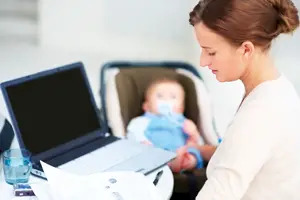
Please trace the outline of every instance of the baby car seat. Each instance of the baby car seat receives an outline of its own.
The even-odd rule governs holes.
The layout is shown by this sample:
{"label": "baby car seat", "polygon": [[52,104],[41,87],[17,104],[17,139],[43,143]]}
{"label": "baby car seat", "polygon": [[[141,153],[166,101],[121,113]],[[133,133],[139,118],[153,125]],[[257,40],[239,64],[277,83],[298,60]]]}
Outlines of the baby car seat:
{"label": "baby car seat", "polygon": [[123,137],[126,135],[126,128],[130,120],[135,117],[139,116],[143,114],[142,105],[144,98],[144,91],[150,82],[160,77],[172,78],[178,80],[184,88],[186,94],[185,105],[185,111],[184,115],[195,123],[200,131],[202,140],[199,142],[205,144],[218,145],[218,137],[214,126],[214,122],[211,110],[210,99],[203,81],[198,71],[192,66],[188,64],[180,62],[110,62],[105,64],[101,69],[100,87],[101,109],[101,116],[105,126],[110,129],[114,136]]}
{"label": "baby car seat", "polygon": [[[158,78],[169,78],[178,80],[182,85],[186,93],[185,102],[185,111],[184,115],[195,123],[200,131],[201,137],[200,144],[218,145],[218,135],[214,127],[214,122],[211,110],[210,99],[203,80],[197,70],[191,65],[181,62],[110,62],[103,65],[101,69],[100,80],[101,116],[103,123],[107,130],[111,131],[113,135],[120,137],[126,136],[126,128],[130,120],[143,114],[142,105],[144,98],[144,93],[147,86],[154,80]],[[188,194],[191,199],[195,199],[195,196],[206,180],[205,173],[205,169],[200,169],[185,173],[174,174],[174,193],[183,194]],[[187,196],[181,196],[180,199],[186,199]]]}

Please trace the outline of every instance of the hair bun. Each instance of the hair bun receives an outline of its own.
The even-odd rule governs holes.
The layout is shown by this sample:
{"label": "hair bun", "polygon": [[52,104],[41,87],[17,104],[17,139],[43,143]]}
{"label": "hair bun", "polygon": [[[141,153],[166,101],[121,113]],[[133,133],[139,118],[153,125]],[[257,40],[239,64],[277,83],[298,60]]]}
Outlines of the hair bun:
{"label": "hair bun", "polygon": [[278,35],[281,33],[290,33],[297,29],[297,28],[299,25],[299,20],[298,11],[294,4],[291,0],[269,0],[272,4],[274,9],[277,11],[278,15],[277,27],[277,31],[276,31]]}

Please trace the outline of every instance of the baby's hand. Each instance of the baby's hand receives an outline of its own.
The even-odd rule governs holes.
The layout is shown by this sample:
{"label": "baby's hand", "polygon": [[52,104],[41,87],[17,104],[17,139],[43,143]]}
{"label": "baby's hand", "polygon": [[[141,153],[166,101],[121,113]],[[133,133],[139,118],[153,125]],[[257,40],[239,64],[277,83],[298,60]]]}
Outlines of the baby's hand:
{"label": "baby's hand", "polygon": [[183,130],[188,136],[189,134],[189,140],[193,141],[191,142],[195,142],[197,143],[200,137],[200,134],[197,128],[197,127],[192,120],[186,119],[184,122],[183,126]]}

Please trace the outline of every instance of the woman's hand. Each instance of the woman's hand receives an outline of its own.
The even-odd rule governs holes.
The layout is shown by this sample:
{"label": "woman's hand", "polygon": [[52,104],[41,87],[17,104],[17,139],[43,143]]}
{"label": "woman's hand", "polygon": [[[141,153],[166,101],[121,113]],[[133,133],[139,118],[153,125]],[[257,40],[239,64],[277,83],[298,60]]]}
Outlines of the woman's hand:
{"label": "woman's hand", "polygon": [[184,146],[177,149],[176,154],[177,154],[175,159],[174,159],[168,163],[169,166],[173,172],[179,172],[181,171],[184,155],[185,154],[187,153],[187,146]]}
{"label": "woman's hand", "polygon": [[195,156],[190,153],[188,153],[184,155],[182,163],[181,170],[190,170],[195,168],[197,164],[197,160]]}
{"label": "woman's hand", "polygon": [[191,154],[187,151],[188,146],[184,146],[180,148],[175,152],[177,153],[177,157],[173,160],[170,162],[168,164],[172,171],[177,173],[181,171],[182,170],[187,170],[195,168],[195,167],[197,163],[197,159]]}

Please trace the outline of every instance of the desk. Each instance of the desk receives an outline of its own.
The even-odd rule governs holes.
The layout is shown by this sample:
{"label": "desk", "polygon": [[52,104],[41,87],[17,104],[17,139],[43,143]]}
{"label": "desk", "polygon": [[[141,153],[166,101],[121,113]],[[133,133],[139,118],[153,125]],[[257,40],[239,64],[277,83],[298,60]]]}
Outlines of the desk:
{"label": "desk", "polygon": [[[157,185],[157,187],[160,192],[164,200],[169,200],[172,194],[174,182],[173,175],[169,167],[167,166],[162,167],[163,171],[164,171]],[[1,162],[0,167],[1,171],[0,172],[0,190],[1,200],[27,200],[30,198],[14,198],[12,194],[13,193],[12,186],[11,186],[5,182],[3,173],[2,164]],[[156,173],[161,169],[159,169],[146,176],[146,177],[152,181],[156,178],[155,177]],[[30,180],[33,183],[45,181],[45,180],[35,177],[31,175]]]}

